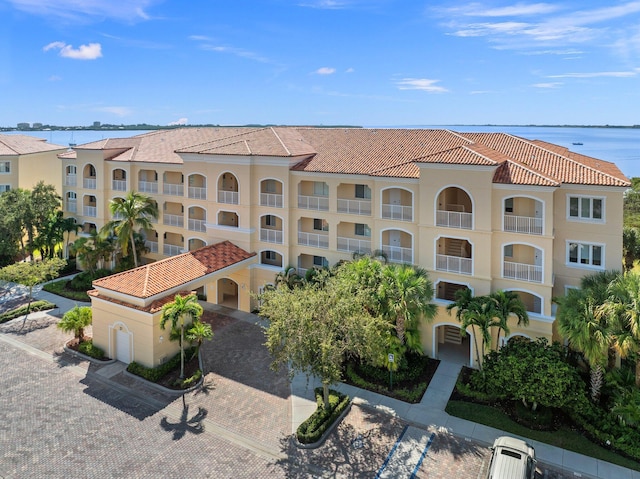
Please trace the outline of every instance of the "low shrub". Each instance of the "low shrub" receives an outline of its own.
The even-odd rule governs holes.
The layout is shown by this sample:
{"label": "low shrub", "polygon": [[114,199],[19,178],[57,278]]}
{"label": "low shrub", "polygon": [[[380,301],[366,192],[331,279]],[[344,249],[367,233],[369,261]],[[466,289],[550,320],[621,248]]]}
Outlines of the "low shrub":
{"label": "low shrub", "polygon": [[77,271],[77,267],[76,260],[75,258],[71,259],[68,259],[66,264],[60,272],[59,274],[62,278],[62,276],[66,276],[74,273]]}
{"label": "low shrub", "polygon": [[43,287],[44,290],[50,293],[76,301],[83,302],[89,302],[90,300],[89,296],[87,295],[85,291],[76,291],[68,289],[67,286],[71,281],[64,279],[62,279],[57,281],[44,284]]}
{"label": "low shrub", "polygon": [[296,434],[298,441],[303,444],[311,444],[319,441],[324,433],[329,429],[347,407],[350,401],[350,397],[334,390],[329,390],[329,408],[324,409],[323,390],[321,387],[315,389],[317,408],[313,414],[298,427]]}
{"label": "low shrub", "polygon": [[[8,321],[15,318],[25,315],[27,312],[27,307],[26,305],[6,312],[0,315],[0,324]],[[33,312],[50,310],[56,308],[56,305],[48,301],[41,300],[32,302],[29,309],[29,312]]]}
{"label": "low shrub", "polygon": [[93,345],[92,340],[88,340],[86,341],[82,341],[78,346],[78,352],[79,352],[93,358],[101,360],[105,358],[104,350],[98,347]]}
{"label": "low shrub", "polygon": [[182,389],[186,389],[196,384],[202,377],[202,372],[199,368],[193,375],[188,378],[181,380],[177,380],[174,384],[177,388]]}
{"label": "low shrub", "polygon": [[105,269],[99,269],[92,273],[88,271],[81,272],[72,279],[68,283],[67,287],[75,291],[81,291],[85,292],[92,289],[92,282],[97,279],[111,275],[112,271]]}
{"label": "low shrub", "polygon": [[[149,368],[134,361],[128,365],[127,370],[129,372],[152,382],[158,382],[166,375],[180,366],[180,354],[179,352],[165,363],[153,368]],[[185,349],[185,358],[194,353],[195,347]]]}

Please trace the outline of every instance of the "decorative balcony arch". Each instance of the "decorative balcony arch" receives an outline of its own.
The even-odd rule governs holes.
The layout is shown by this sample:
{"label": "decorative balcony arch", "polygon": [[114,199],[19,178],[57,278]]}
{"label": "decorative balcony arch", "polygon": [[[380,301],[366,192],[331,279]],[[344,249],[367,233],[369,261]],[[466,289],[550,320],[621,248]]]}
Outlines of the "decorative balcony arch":
{"label": "decorative balcony arch", "polygon": [[534,197],[518,195],[509,197],[503,199],[503,230],[510,232],[540,235],[544,234],[544,202],[539,199]]}
{"label": "decorative balcony arch", "polygon": [[220,175],[217,182],[218,196],[218,202],[226,204],[239,204],[239,183],[237,177],[232,173],[227,171]]}
{"label": "decorative balcony arch", "polygon": [[274,266],[282,268],[283,264],[283,258],[282,254],[277,251],[273,250],[262,250],[260,253],[260,263],[264,265]]}
{"label": "decorative balcony arch", "polygon": [[473,229],[473,200],[470,194],[464,188],[457,186],[447,186],[440,190],[436,198],[436,226],[464,229]]}
{"label": "decorative balcony arch", "polygon": [[279,208],[283,208],[283,199],[284,185],[282,181],[274,178],[265,178],[260,181],[260,205],[265,206]]}
{"label": "decorative balcony arch", "polygon": [[413,236],[410,232],[400,229],[395,229],[391,228],[381,231],[381,240],[382,250],[387,256],[388,262],[413,264]]}
{"label": "decorative balcony arch", "polygon": [[127,175],[126,170],[119,168],[112,170],[112,189],[115,191],[127,191]]}
{"label": "decorative balcony arch", "polygon": [[276,215],[268,214],[260,216],[260,241],[270,243],[283,244],[283,228],[284,222],[282,217]]}
{"label": "decorative balcony arch", "polygon": [[381,190],[381,218],[405,221],[413,222],[413,191],[404,188],[396,187],[391,187]]}
{"label": "decorative balcony arch", "polygon": [[193,173],[188,176],[188,197],[192,199],[198,199],[207,200],[207,180],[205,176],[201,174],[197,173]]}
{"label": "decorative balcony arch", "polygon": [[543,270],[543,250],[536,246],[523,243],[511,243],[503,245],[503,277],[505,278],[518,280],[537,283],[542,283],[544,277]]}
{"label": "decorative balcony arch", "polygon": [[97,177],[96,170],[93,164],[89,164],[84,165],[83,172],[83,187],[86,189],[96,189],[97,185]]}

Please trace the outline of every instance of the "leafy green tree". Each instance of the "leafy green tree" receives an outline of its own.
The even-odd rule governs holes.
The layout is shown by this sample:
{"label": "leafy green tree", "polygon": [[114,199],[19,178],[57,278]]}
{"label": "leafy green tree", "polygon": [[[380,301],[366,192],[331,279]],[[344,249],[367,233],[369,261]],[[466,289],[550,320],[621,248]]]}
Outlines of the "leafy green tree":
{"label": "leafy green tree", "polygon": [[84,329],[92,323],[92,308],[87,306],[80,307],[76,306],[64,314],[57,326],[60,329],[65,332],[73,332],[76,339],[81,343],[84,339]]}
{"label": "leafy green tree", "polygon": [[623,229],[623,259],[624,271],[627,272],[632,270],[635,262],[640,256],[640,232],[638,228],[625,226]]}
{"label": "leafy green tree", "polygon": [[184,379],[184,334],[185,326],[189,326],[198,320],[203,313],[203,308],[198,302],[197,296],[193,294],[185,296],[176,295],[173,302],[165,304],[162,309],[160,324],[161,329],[165,329],[166,323],[170,321],[172,330],[180,330],[180,344],[181,362],[180,379]]}
{"label": "leafy green tree", "polygon": [[382,278],[379,289],[379,293],[383,314],[395,328],[397,337],[402,345],[406,345],[408,349],[417,352],[422,350],[419,332],[419,323],[421,319],[431,320],[436,316],[437,308],[432,301],[434,293],[433,285],[429,279],[426,270],[408,265],[389,264],[382,267]]}
{"label": "leafy green tree", "polygon": [[10,258],[8,259],[13,260],[13,251],[18,247],[24,260],[27,256],[26,247],[24,239],[27,234],[27,220],[30,213],[30,193],[26,190],[18,188],[12,189],[0,195],[0,211],[2,211],[2,215],[0,215],[0,236],[3,242],[6,242],[5,250]]}
{"label": "leafy green tree", "polygon": [[77,258],[90,273],[94,273],[99,268],[103,268],[105,262],[111,259],[115,249],[114,241],[111,237],[104,238],[93,229],[88,237],[84,236],[77,239],[71,246],[71,252],[77,256]]}
{"label": "leafy green tree", "polygon": [[493,302],[496,315],[499,323],[496,344],[497,349],[500,344],[500,331],[504,331],[505,335],[511,334],[507,323],[512,314],[517,318],[517,324],[520,325],[528,326],[529,320],[525,305],[520,299],[517,293],[512,291],[497,290],[489,295],[489,300]]}
{"label": "leafy green tree", "polygon": [[[385,352],[385,339],[388,335],[388,323],[379,317],[371,316],[365,306],[366,296],[353,291],[353,285],[339,273],[319,283],[308,283],[296,288],[280,287],[265,291],[260,297],[262,304],[260,314],[270,321],[266,333],[266,345],[273,358],[272,367],[275,371],[282,366],[289,366],[291,374],[298,372],[319,377],[322,383],[325,409],[329,407],[329,387],[341,379],[343,362],[349,355],[374,362]],[[328,271],[322,271],[318,274],[329,276]]]}
{"label": "leafy green tree", "polygon": [[296,268],[293,266],[287,266],[284,270],[280,272],[276,275],[274,283],[276,287],[283,285],[290,289],[303,285],[304,279],[298,273]]}
{"label": "leafy green tree", "polygon": [[61,207],[61,198],[57,193],[53,185],[48,185],[41,181],[39,181],[30,193],[29,200],[29,206],[27,214],[26,223],[27,233],[29,244],[32,245],[36,236],[46,233],[52,217]]}
{"label": "leafy green tree", "polygon": [[557,299],[558,308],[556,316],[559,332],[568,342],[571,348],[581,352],[590,366],[590,376],[591,398],[595,403],[599,400],[603,384],[604,372],[608,357],[608,352],[613,340],[610,327],[605,318],[598,314],[598,299],[591,294],[589,289],[570,289],[565,296]]}
{"label": "leafy green tree", "polygon": [[210,324],[198,320],[193,322],[191,327],[187,330],[185,338],[192,343],[196,343],[196,349],[195,349],[193,357],[197,356],[202,345],[204,341],[207,341],[212,339],[214,335]]}
{"label": "leafy green tree", "polygon": [[534,341],[516,338],[499,350],[491,352],[484,359],[484,374],[479,372],[473,376],[471,384],[500,399],[518,400],[533,411],[540,405],[547,407],[560,408],[584,398],[584,386],[575,369],[565,361],[563,348],[559,344],[549,345],[545,337]]}
{"label": "leafy green tree", "polygon": [[111,201],[109,207],[111,213],[114,219],[105,224],[101,231],[102,236],[107,236],[113,233],[116,237],[117,241],[121,248],[123,256],[127,255],[130,247],[133,253],[134,259],[134,267],[138,267],[138,259],[135,242],[134,233],[138,230],[148,230],[152,229],[152,225],[151,220],[158,217],[158,211],[156,202],[149,196],[135,191],[128,192],[125,198],[116,198]]}
{"label": "leafy green tree", "polygon": [[37,236],[33,239],[32,248],[35,251],[39,251],[42,258],[51,258],[54,256],[56,248],[64,239],[64,232],[63,228],[65,223],[62,210],[58,210],[58,211],[51,213],[47,220],[47,222],[41,226]]}
{"label": "leafy green tree", "polygon": [[33,299],[33,288],[37,285],[51,279],[57,277],[59,271],[65,266],[66,262],[59,258],[54,258],[35,262],[21,262],[10,265],[0,269],[0,280],[21,284],[28,287],[28,300],[27,311],[23,323],[26,322],[26,315],[28,315],[31,303]]}

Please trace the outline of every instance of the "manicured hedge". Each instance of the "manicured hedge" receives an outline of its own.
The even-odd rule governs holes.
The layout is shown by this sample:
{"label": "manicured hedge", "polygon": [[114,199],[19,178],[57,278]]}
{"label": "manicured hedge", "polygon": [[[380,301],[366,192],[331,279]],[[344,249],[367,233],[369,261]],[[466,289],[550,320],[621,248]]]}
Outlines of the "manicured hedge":
{"label": "manicured hedge", "polygon": [[[354,364],[348,363],[345,369],[345,376],[349,383],[357,387],[389,396],[390,392],[386,384],[389,384],[389,371],[382,371],[386,376],[382,381],[386,381],[385,386],[377,383],[371,382],[359,375]],[[393,397],[409,403],[419,403],[427,388],[427,382],[414,383],[411,388],[402,388],[394,387],[393,392]],[[382,368],[370,368],[379,372]],[[401,381],[396,378],[396,373],[394,373],[394,381]]]}
{"label": "manicured hedge", "polygon": [[101,360],[104,359],[105,355],[104,351],[100,348],[93,345],[92,340],[82,341],[78,346],[78,352],[82,353],[93,358]]}
{"label": "manicured hedge", "polygon": [[[180,367],[180,354],[179,352],[165,363],[153,368],[149,368],[134,361],[127,366],[127,371],[131,373],[139,376],[149,381],[157,383],[166,375],[172,371]],[[202,371],[198,370],[192,377],[184,379],[182,382],[182,389],[190,387],[194,383],[198,381],[202,374]],[[185,359],[193,355],[195,351],[195,347],[185,349]],[[196,379],[193,378],[199,374],[201,375]]]}
{"label": "manicured hedge", "polygon": [[[27,306],[23,306],[12,310],[8,311],[0,315],[0,324],[8,321],[15,318],[25,315],[27,312]],[[42,300],[38,301],[35,301],[31,303],[29,310],[30,313],[33,312],[50,310],[56,308],[56,305],[47,301]]]}
{"label": "manicured hedge", "polygon": [[350,397],[333,390],[329,390],[329,409],[324,409],[323,389],[320,387],[315,389],[317,408],[313,414],[298,427],[296,434],[298,441],[303,444],[311,444],[319,441],[324,433],[329,429],[347,407],[350,401]]}

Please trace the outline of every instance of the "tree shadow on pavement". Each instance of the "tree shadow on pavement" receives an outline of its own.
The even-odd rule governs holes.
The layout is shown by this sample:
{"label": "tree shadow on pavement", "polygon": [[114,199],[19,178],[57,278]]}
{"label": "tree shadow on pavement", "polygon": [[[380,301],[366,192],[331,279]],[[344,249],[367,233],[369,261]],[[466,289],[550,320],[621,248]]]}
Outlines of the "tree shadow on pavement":
{"label": "tree shadow on pavement", "polygon": [[198,407],[196,413],[189,419],[189,406],[186,404],[184,394],[183,396],[183,406],[181,415],[178,422],[170,422],[165,415],[162,419],[160,423],[163,430],[174,433],[172,438],[174,441],[182,439],[188,432],[192,434],[200,434],[205,431],[203,422],[208,415],[208,411],[202,407]]}

